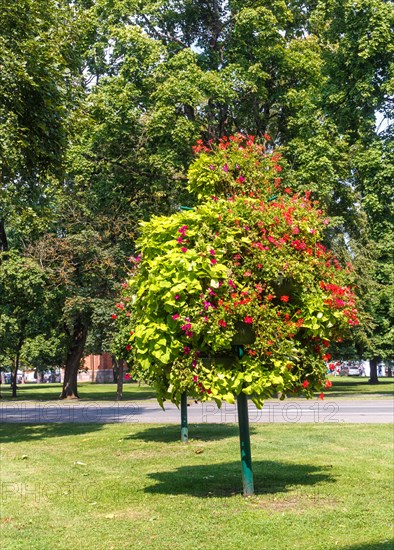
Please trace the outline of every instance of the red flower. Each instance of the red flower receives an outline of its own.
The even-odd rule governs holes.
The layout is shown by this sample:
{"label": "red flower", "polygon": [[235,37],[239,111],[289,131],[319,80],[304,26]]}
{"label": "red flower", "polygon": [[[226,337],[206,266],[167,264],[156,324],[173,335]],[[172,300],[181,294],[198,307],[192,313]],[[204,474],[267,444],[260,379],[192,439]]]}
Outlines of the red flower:
{"label": "red flower", "polygon": [[125,381],[126,380],[130,380],[131,376],[130,373],[126,373],[124,376]]}
{"label": "red flower", "polygon": [[284,302],[288,302],[289,300],[289,296],[284,295],[280,297],[280,300]]}
{"label": "red flower", "polygon": [[253,322],[253,318],[248,316],[247,315],[244,319],[244,322],[248,324],[252,324]]}
{"label": "red flower", "polygon": [[302,387],[304,388],[307,388],[309,386],[309,382],[310,381],[306,380],[302,383]]}
{"label": "red flower", "polygon": [[320,393],[319,396],[319,397],[322,401],[324,398],[324,393]]}
{"label": "red flower", "polygon": [[112,314],[111,317],[112,319],[116,319],[117,317],[117,315],[116,314]]}
{"label": "red flower", "polygon": [[227,323],[223,320],[221,318],[218,322],[219,325],[224,328],[225,327],[227,326]]}
{"label": "red flower", "polygon": [[125,347],[126,350],[129,351],[131,350],[132,346],[129,344],[128,343]]}
{"label": "red flower", "polygon": [[325,384],[325,388],[327,389],[331,387],[332,387],[332,382],[328,380],[327,380]]}
{"label": "red flower", "polygon": [[187,252],[187,248],[183,247],[182,246],[181,250],[183,253]]}

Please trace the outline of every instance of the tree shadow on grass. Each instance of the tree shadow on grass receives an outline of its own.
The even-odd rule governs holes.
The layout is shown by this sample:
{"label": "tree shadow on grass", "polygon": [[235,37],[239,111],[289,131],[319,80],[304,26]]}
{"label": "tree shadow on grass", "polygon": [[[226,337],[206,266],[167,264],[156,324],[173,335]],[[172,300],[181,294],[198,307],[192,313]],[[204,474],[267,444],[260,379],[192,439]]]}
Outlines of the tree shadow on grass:
{"label": "tree shadow on grass", "polygon": [[[393,384],[394,378],[380,380],[378,384],[369,384],[367,377],[362,379],[342,380],[337,383],[333,379],[333,386],[327,394],[328,397],[342,397],[360,395],[364,396],[383,395],[389,397],[394,394],[391,389]],[[361,388],[365,386],[365,391]]]}
{"label": "tree shadow on grass", "polygon": [[387,539],[385,540],[362,544],[358,544],[350,546],[342,547],[342,550],[381,550],[379,549],[386,550],[394,550],[394,539]]}
{"label": "tree shadow on grass", "polygon": [[[190,441],[214,441],[228,438],[237,437],[239,433],[238,424],[189,424],[189,435]],[[147,442],[176,442],[180,441],[181,428],[180,424],[153,426],[129,435],[124,439],[139,440]],[[254,434],[256,430],[250,425],[250,435]]]}
{"label": "tree shadow on grass", "polygon": [[83,424],[70,423],[66,424],[55,423],[41,424],[32,424],[6,423],[0,426],[0,436],[2,444],[23,442],[30,441],[36,441],[55,437],[82,435],[100,430],[104,425],[98,424],[93,423]]}
{"label": "tree shadow on grass", "polygon": [[[241,468],[240,462],[208,464],[190,466],[181,466],[175,470],[148,474],[149,478],[157,483],[146,488],[145,492],[152,494],[189,495],[203,498],[212,497],[221,497],[239,495],[242,491]],[[307,464],[295,464],[270,461],[254,461],[253,470],[255,494],[266,494],[285,493],[295,485],[310,486],[323,482],[332,482],[336,480],[322,468]]]}

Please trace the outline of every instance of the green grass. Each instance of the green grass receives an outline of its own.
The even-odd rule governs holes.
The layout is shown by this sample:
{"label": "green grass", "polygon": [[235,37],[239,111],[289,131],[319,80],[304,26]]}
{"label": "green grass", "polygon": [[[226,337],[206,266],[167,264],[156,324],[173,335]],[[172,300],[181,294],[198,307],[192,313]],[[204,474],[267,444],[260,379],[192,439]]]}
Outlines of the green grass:
{"label": "green grass", "polygon": [[[46,401],[51,400],[59,400],[62,385],[59,383],[51,383],[47,384],[18,384],[16,400],[11,397],[11,390],[9,384],[2,386],[2,397],[4,401],[13,400],[21,401],[28,400]],[[116,401],[116,384],[96,384],[88,382],[78,384],[78,389],[81,400],[106,401]],[[123,387],[123,400],[138,400],[155,399],[155,391],[150,387],[144,384],[132,383],[125,383]]]}
{"label": "green grass", "polygon": [[325,393],[327,397],[350,397],[359,396],[363,397],[384,396],[389,397],[394,395],[394,378],[381,378],[378,384],[369,384],[366,377],[361,378],[357,377],[338,377],[328,376],[333,385],[331,389]]}
{"label": "green grass", "polygon": [[[329,377],[333,384],[332,388],[324,394],[328,398],[333,397],[337,398],[344,397],[366,397],[371,398],[377,396],[388,397],[394,395],[394,378],[388,379],[383,379],[376,385],[370,385],[367,378],[331,377]],[[11,395],[10,384],[2,386],[2,395],[3,401],[50,401],[59,399],[61,388],[61,384],[19,384],[17,392],[17,398],[13,399]],[[116,397],[116,384],[97,384],[89,383],[80,383],[78,387],[81,400],[106,401],[115,401]],[[151,400],[155,399],[155,391],[150,387],[144,384],[132,383],[125,383],[123,391],[123,400],[129,400],[133,401],[144,400]]]}
{"label": "green grass", "polygon": [[186,446],[179,443],[179,426],[50,424],[33,426],[7,424],[2,428],[2,478],[1,541],[2,549],[63,550],[114,550],[146,548],[154,550],[182,550],[191,548],[205,550],[240,549],[279,550],[286,549],[321,550],[326,549],[359,550],[392,549],[392,475],[393,430],[389,425],[252,425],[252,447],[256,496],[245,499],[241,495],[238,431],[235,425],[190,425],[190,435],[193,439]]}

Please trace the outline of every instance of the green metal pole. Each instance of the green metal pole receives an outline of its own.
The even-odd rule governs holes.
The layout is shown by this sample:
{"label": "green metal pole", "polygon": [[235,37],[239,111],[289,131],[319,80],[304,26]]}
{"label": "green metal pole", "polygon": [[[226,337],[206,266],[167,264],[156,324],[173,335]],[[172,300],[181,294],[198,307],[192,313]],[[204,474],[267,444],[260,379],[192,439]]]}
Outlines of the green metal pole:
{"label": "green metal pole", "polygon": [[[239,428],[240,446],[243,489],[243,496],[250,496],[254,494],[254,488],[251,456],[250,433],[249,427],[248,408],[247,396],[242,391],[237,397],[237,404]],[[244,352],[243,346],[238,345],[234,347],[239,359],[243,358]]]}
{"label": "green metal pole", "polygon": [[181,396],[181,442],[183,443],[187,443],[188,441],[188,427],[187,406],[187,393],[183,392]]}
{"label": "green metal pole", "polygon": [[254,494],[254,489],[251,454],[250,437],[248,413],[248,407],[247,396],[241,392],[237,397],[238,420],[239,424],[240,449],[241,455],[242,478],[243,484],[243,496],[249,496]]}

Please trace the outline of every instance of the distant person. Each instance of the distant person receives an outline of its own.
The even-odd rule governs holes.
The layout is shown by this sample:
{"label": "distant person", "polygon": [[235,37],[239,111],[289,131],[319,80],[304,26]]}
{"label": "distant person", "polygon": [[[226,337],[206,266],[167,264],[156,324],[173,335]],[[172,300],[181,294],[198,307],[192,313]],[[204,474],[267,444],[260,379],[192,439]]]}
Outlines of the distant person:
{"label": "distant person", "polygon": [[382,376],[382,367],[380,364],[378,367],[378,376]]}

